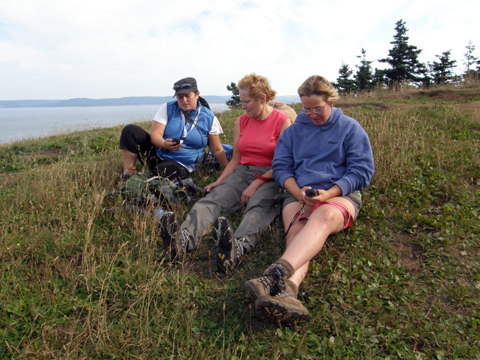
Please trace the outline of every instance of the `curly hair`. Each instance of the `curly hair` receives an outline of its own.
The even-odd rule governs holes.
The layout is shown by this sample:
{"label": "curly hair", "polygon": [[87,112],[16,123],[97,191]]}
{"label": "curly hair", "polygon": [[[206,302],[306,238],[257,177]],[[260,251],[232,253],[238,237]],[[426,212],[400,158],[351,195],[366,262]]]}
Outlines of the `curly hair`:
{"label": "curly hair", "polygon": [[271,88],[267,78],[256,74],[252,73],[253,74],[247,75],[240,80],[238,84],[238,89],[248,89],[250,97],[254,98],[256,100],[260,99],[260,97],[265,93],[267,102],[272,100],[275,98],[276,92]]}
{"label": "curly hair", "polygon": [[303,83],[298,89],[298,95],[301,97],[305,96],[320,95],[318,96],[327,95],[327,102],[333,102],[339,99],[340,97],[338,93],[331,83],[323,77],[318,75],[313,75],[306,79]]}

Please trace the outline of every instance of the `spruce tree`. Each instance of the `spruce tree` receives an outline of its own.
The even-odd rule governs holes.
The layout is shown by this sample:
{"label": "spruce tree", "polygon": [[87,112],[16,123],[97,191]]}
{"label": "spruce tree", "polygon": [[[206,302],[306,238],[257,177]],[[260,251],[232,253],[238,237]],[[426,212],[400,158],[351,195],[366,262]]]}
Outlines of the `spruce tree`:
{"label": "spruce tree", "polygon": [[355,90],[355,82],[352,78],[351,80],[351,75],[353,74],[353,70],[349,68],[348,64],[344,64],[342,61],[342,66],[340,67],[339,72],[340,76],[338,77],[336,82],[335,85],[340,92],[350,93],[351,91]]}
{"label": "spruce tree", "polygon": [[[470,77],[477,75],[480,71],[480,60],[472,54],[474,53],[476,47],[472,42],[471,39],[466,47],[467,51],[464,55],[464,60],[463,62],[466,67],[465,77],[471,76]],[[475,70],[475,65],[477,66]]]}
{"label": "spruce tree", "polygon": [[354,74],[354,79],[355,85],[358,90],[370,90],[372,87],[373,75],[371,65],[372,61],[366,60],[366,50],[362,48],[362,55],[356,57],[360,59],[360,64],[356,65],[357,71],[355,75]]}
{"label": "spruce tree", "polygon": [[227,100],[226,105],[230,108],[234,108],[241,107],[241,103],[239,94],[239,90],[237,86],[234,82],[231,82],[231,84],[227,86],[227,90],[231,91],[232,93],[231,99]]}
{"label": "spruce tree", "polygon": [[466,67],[466,73],[468,73],[478,61],[478,59],[474,56],[473,55],[473,51],[474,53],[476,46],[472,43],[471,39],[466,47],[467,51],[464,55],[464,62],[463,62]]}
{"label": "spruce tree", "polygon": [[381,85],[382,84],[386,84],[385,74],[384,70],[376,68],[375,67],[375,71],[373,75],[372,84],[372,88],[374,88]]}
{"label": "spruce tree", "polygon": [[453,68],[456,67],[456,60],[450,60],[451,50],[442,53],[442,55],[435,55],[439,60],[439,62],[434,61],[432,64],[429,64],[430,69],[433,80],[436,84],[447,83],[455,78],[455,76],[453,72]]}
{"label": "spruce tree", "polygon": [[394,41],[392,41],[393,47],[389,52],[389,56],[378,61],[391,65],[391,69],[387,69],[383,70],[389,86],[397,85],[403,81],[424,82],[427,70],[424,64],[419,62],[418,57],[422,50],[418,50],[416,46],[410,45],[408,43],[409,38],[406,34],[408,30],[405,25],[406,23],[401,19],[396,23]]}

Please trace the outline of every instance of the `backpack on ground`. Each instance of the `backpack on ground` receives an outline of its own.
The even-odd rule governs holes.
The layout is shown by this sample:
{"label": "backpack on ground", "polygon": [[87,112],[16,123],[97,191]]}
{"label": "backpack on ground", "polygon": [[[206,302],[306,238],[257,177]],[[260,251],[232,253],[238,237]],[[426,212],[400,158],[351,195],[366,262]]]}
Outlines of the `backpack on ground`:
{"label": "backpack on ground", "polygon": [[181,202],[190,203],[192,199],[191,195],[198,194],[205,195],[205,190],[195,185],[191,179],[186,179],[174,182],[168,179],[158,176],[150,177],[142,172],[137,172],[122,183],[119,190],[113,190],[109,192],[104,196],[102,201],[114,195],[121,196],[123,203],[123,207],[113,207],[105,211],[122,210],[129,210],[145,214],[150,213],[158,218],[162,216],[166,209],[170,209],[174,206]]}

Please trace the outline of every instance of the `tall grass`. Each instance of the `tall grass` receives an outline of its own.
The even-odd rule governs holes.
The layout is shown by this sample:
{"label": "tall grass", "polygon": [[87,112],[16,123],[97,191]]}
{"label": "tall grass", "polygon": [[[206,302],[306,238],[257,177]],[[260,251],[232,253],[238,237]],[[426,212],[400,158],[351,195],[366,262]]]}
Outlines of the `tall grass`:
{"label": "tall grass", "polygon": [[[391,94],[364,94],[338,102],[345,113],[359,121],[369,135],[374,151],[376,170],[371,186],[363,191],[364,206],[355,225],[351,229],[328,239],[324,250],[314,258],[308,275],[300,290],[300,297],[314,317],[310,324],[284,328],[265,323],[255,315],[253,305],[241,288],[243,282],[258,275],[282,254],[284,246],[281,242],[283,225],[278,219],[233,276],[225,277],[215,273],[215,247],[207,235],[197,250],[187,254],[185,266],[172,266],[164,261],[156,221],[147,216],[125,212],[105,212],[100,200],[107,191],[118,187],[121,164],[118,143],[120,128],[87,131],[0,146],[0,197],[3,205],[0,209],[0,358],[62,358],[275,359],[360,358],[389,359],[480,359],[480,305],[479,245],[480,183],[480,110],[479,87],[468,86],[443,88],[455,94],[449,101],[418,90]],[[240,111],[219,114],[224,131],[222,142],[231,144],[233,124]],[[219,175],[203,168],[194,176],[195,183],[205,186]],[[174,209],[183,218],[191,206],[183,204]],[[232,215],[232,223],[238,224],[239,216]]]}

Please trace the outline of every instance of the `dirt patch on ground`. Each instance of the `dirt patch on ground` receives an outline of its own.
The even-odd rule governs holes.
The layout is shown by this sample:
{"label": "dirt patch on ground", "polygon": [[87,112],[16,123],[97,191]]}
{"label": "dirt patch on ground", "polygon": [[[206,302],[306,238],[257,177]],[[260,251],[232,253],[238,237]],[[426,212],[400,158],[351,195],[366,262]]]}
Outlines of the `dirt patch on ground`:
{"label": "dirt patch on ground", "polygon": [[21,158],[26,159],[42,156],[47,157],[55,157],[64,155],[66,154],[60,154],[61,149],[56,149],[52,150],[43,150],[35,152],[33,152],[30,154],[26,155],[22,155]]}
{"label": "dirt patch on ground", "polygon": [[432,99],[444,101],[454,101],[471,100],[472,98],[476,98],[480,99],[479,95],[473,92],[469,91],[463,91],[465,92],[450,90],[421,90],[423,91],[401,92],[396,92],[387,95],[381,96],[382,99],[394,101],[395,100],[416,100],[425,97]]}
{"label": "dirt patch on ground", "polygon": [[435,90],[437,91],[432,91],[427,93],[428,96],[432,98],[437,98],[435,99],[451,101],[457,100],[459,95],[450,90]]}
{"label": "dirt patch on ground", "polygon": [[446,101],[454,101],[459,100],[463,98],[467,98],[468,96],[460,94],[451,90],[435,90],[433,91],[420,91],[401,94],[395,95],[394,99],[418,99],[422,97],[427,97],[439,100]]}
{"label": "dirt patch on ground", "polygon": [[67,156],[70,152],[71,151],[69,150],[74,151],[78,150],[78,148],[75,144],[70,146],[48,150],[41,150],[24,155],[19,156],[24,159],[29,159],[37,157],[62,157]]}
{"label": "dirt patch on ground", "polygon": [[366,103],[359,103],[345,104],[339,103],[334,105],[337,105],[335,106],[342,109],[343,110],[356,107],[364,107],[362,106],[374,107],[381,111],[385,111],[389,110],[389,107],[384,104]]}
{"label": "dirt patch on ground", "polygon": [[407,234],[403,233],[398,233],[391,245],[392,249],[398,254],[401,260],[403,265],[407,270],[411,270],[415,272],[421,270],[421,249],[419,245],[414,244],[411,238]]}
{"label": "dirt patch on ground", "polygon": [[9,188],[13,186],[16,186],[19,180],[17,176],[14,175],[16,174],[9,174],[1,173],[0,171],[0,190],[8,189]]}

